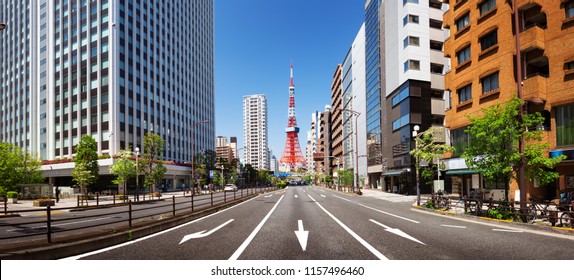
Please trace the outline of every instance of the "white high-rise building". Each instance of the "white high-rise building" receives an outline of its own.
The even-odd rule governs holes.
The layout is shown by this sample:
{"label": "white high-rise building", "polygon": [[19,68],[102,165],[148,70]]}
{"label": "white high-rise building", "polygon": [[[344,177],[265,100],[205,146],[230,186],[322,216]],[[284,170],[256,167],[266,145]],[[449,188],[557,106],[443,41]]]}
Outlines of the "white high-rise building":
{"label": "white high-rise building", "polygon": [[[96,140],[98,155],[115,155],[122,149],[140,148],[140,156],[144,153],[143,138],[147,132],[156,133],[165,140],[164,161],[189,162],[194,154],[207,149],[214,150],[215,143],[213,26],[214,0],[175,1],[65,0],[1,0],[0,18],[7,26],[0,34],[0,142],[9,142],[40,156],[44,160],[68,159],[75,155],[75,147],[83,135],[90,135]],[[70,176],[70,166],[52,174],[45,173],[46,177]],[[190,129],[190,124],[207,121]],[[100,169],[105,174],[107,169]]]}
{"label": "white high-rise building", "polygon": [[268,123],[267,100],[265,95],[261,94],[256,94],[243,97],[243,123],[244,147],[243,152],[245,164],[249,164],[254,168],[258,170],[269,170],[268,128]]}

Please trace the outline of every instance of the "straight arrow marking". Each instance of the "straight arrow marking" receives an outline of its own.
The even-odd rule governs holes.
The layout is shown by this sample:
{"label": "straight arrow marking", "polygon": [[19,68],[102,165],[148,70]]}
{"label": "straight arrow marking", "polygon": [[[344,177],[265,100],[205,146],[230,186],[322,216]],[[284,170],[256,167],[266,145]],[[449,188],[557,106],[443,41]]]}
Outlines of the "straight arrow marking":
{"label": "straight arrow marking", "polygon": [[387,231],[400,236],[416,242],[426,246],[426,244],[405,233],[399,229],[393,228],[391,228],[387,226],[372,219],[370,219],[368,220],[382,227]]}
{"label": "straight arrow marking", "polygon": [[231,219],[226,222],[215,228],[207,232],[205,232],[205,230],[191,234],[185,235],[182,239],[179,244],[181,244],[191,239],[193,239],[202,238],[210,235],[218,230],[222,228],[233,221],[235,220],[233,219]]}
{"label": "straight arrow marking", "polygon": [[297,238],[301,246],[303,251],[306,251],[307,242],[309,233],[309,231],[305,231],[303,226],[303,222],[302,220],[298,220],[298,230],[296,231],[295,232]]}

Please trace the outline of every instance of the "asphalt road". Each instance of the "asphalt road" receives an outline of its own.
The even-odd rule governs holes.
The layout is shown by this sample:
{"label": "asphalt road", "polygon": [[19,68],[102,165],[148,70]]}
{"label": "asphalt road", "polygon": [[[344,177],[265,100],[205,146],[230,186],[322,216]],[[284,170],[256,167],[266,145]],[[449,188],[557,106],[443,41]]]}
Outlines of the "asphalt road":
{"label": "asphalt road", "polygon": [[294,187],[265,194],[217,213],[141,239],[71,258],[76,259],[122,259],[126,260],[147,259],[252,260],[367,260],[386,259],[419,260],[462,259],[510,260],[521,259],[547,259],[574,260],[574,237],[508,225],[436,214],[412,209],[411,202],[395,202],[372,198],[344,194],[321,187]]}

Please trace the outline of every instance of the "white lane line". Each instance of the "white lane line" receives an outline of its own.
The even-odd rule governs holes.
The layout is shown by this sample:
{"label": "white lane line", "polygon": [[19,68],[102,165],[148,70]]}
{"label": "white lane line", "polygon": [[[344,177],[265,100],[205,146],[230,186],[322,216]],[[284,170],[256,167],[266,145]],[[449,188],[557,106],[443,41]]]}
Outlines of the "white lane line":
{"label": "white lane line", "polygon": [[160,232],[137,239],[113,246],[98,250],[83,254],[69,257],[62,259],[65,260],[77,260],[81,258],[93,255],[112,250],[125,246],[126,246],[160,235],[180,228],[200,221],[206,219],[210,217],[224,212],[234,208],[257,198],[255,197],[226,209],[220,211],[189,222]]}
{"label": "white lane line", "polygon": [[354,203],[354,202],[348,199],[335,195],[332,195],[335,197],[346,201]]}
{"label": "white lane line", "polygon": [[420,222],[410,219],[400,216],[387,212],[381,210],[368,206],[361,204],[357,204],[368,209],[370,209],[387,215],[391,216],[411,222],[415,223],[419,224]]}
{"label": "white lane line", "polygon": [[253,239],[277,207],[281,201],[283,199],[284,195],[282,195],[275,205],[254,230],[248,237],[234,253],[229,259],[230,260],[237,260]]}
{"label": "white lane line", "polygon": [[322,194],[321,193],[321,197],[326,198],[326,196]]}
{"label": "white lane line", "polygon": [[312,197],[308,195],[311,199],[314,202],[328,215],[352,236],[358,241],[366,248],[378,258],[381,260],[388,260],[388,258],[384,256],[384,255],[354,232],[348,227],[344,224],[332,214],[329,212],[319,203]]}
{"label": "white lane line", "polygon": [[448,225],[446,225],[442,224],[444,225],[440,225],[444,227],[457,228],[465,229],[468,227],[464,226]]}
{"label": "white lane line", "polygon": [[506,232],[520,233],[524,232],[520,230],[502,229],[492,229],[493,231]]}
{"label": "white lane line", "polygon": [[366,208],[372,210],[385,214],[391,216],[401,219],[411,222],[416,223],[420,223],[420,222],[407,218],[400,216],[387,212],[381,210],[355,202],[345,198],[340,197],[336,195],[333,195],[333,196],[338,198],[358,205]]}

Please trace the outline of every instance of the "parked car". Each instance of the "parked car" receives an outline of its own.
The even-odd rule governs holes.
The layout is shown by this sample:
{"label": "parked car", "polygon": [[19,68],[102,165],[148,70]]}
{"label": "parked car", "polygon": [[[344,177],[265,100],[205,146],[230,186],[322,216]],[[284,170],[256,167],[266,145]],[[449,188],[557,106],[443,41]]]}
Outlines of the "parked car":
{"label": "parked car", "polygon": [[236,185],[232,184],[226,184],[224,188],[225,193],[226,192],[229,191],[233,192],[237,191],[238,187]]}

